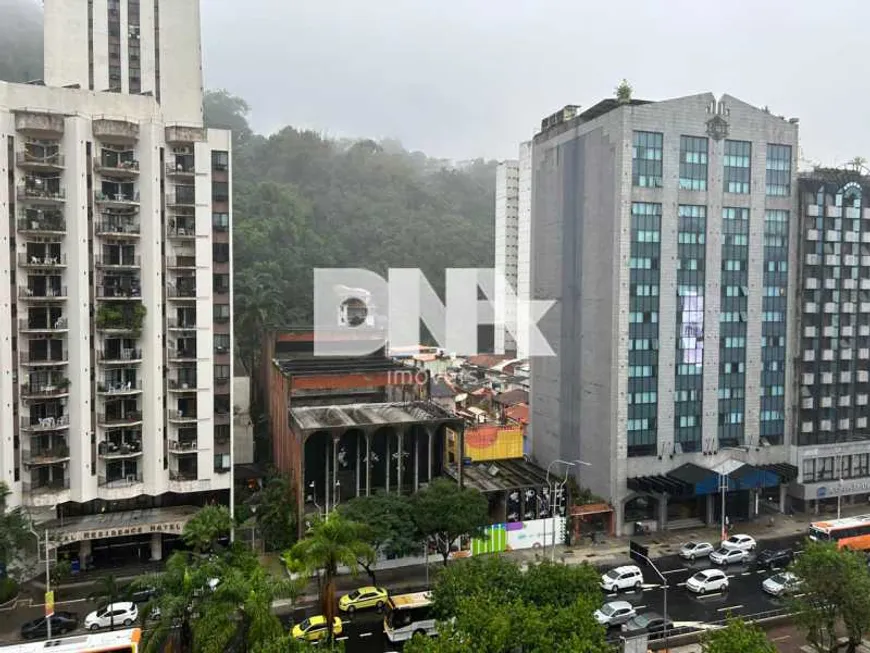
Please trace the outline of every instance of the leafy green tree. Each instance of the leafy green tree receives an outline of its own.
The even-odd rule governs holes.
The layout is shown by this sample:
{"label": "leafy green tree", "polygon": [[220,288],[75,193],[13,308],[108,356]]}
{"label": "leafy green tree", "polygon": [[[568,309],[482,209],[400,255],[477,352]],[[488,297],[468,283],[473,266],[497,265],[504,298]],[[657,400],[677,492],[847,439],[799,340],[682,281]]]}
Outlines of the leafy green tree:
{"label": "leafy green tree", "polygon": [[[115,575],[108,575],[97,578],[95,590],[90,594],[88,598],[102,607],[121,601],[124,594],[124,591],[118,583]],[[110,630],[114,630],[115,624],[113,611],[110,615]]]}
{"label": "leafy green tree", "polygon": [[260,494],[256,514],[256,523],[267,550],[271,551],[284,550],[292,546],[296,538],[296,513],[297,505],[294,487],[289,476],[285,474],[274,474],[268,478]]}
{"label": "leafy green tree", "polygon": [[583,596],[600,605],[602,598],[600,586],[600,573],[593,567],[586,563],[578,565],[565,565],[546,561],[529,567],[521,583],[522,597],[525,601],[539,605],[567,606],[572,604],[576,596]]}
{"label": "leafy green tree", "polygon": [[18,561],[28,550],[32,551],[36,540],[30,530],[30,522],[25,512],[19,507],[9,509],[7,501],[11,492],[5,483],[0,482],[0,577],[5,576],[10,565]]}
{"label": "leafy green tree", "polygon": [[[418,550],[421,539],[414,521],[410,501],[405,495],[377,493],[372,495],[357,497],[339,506],[338,510],[345,518],[367,526],[368,543],[375,554],[382,554],[388,557],[399,557],[408,555]],[[373,585],[377,584],[375,569],[376,557],[364,557],[357,561],[369,576]]]}
{"label": "leafy green tree", "polygon": [[313,643],[303,642],[295,639],[289,634],[282,635],[251,647],[251,653],[303,653],[307,651],[316,651],[319,653],[343,653],[345,650],[344,642],[329,642]]}
{"label": "leafy green tree", "polygon": [[706,632],[702,640],[702,653],[776,653],[777,649],[767,638],[765,632],[756,626],[739,619],[729,620],[728,625],[723,628]]}
{"label": "leafy green tree", "polygon": [[792,601],[796,622],[813,648],[820,653],[836,652],[837,627],[841,622],[849,639],[849,653],[854,653],[864,636],[870,629],[870,576],[863,553],[837,548],[836,543],[818,543],[810,542],[792,566],[792,570],[803,582],[800,593]]}
{"label": "leafy green tree", "polygon": [[[317,573],[318,577],[322,612],[328,624],[332,624],[336,615],[335,580],[340,565],[349,568],[353,576],[358,575],[360,558],[372,557],[374,553],[368,542],[367,528],[362,524],[345,519],[338,511],[332,511],[326,519],[316,518],[305,537],[284,554],[283,558],[289,570],[311,574]],[[328,628],[329,641],[333,640],[332,629]]]}
{"label": "leafy green tree", "polygon": [[487,500],[483,494],[472,488],[461,488],[449,479],[440,478],[434,480],[424,489],[418,492],[412,499],[413,515],[419,532],[429,540],[441,555],[446,567],[453,543],[462,535],[477,535],[490,522]]}
{"label": "leafy green tree", "polygon": [[524,578],[517,564],[502,556],[492,555],[463,559],[450,566],[443,568],[438,575],[432,591],[433,606],[436,617],[445,620],[450,618],[458,612],[460,602],[466,597],[494,591],[505,602],[519,599],[523,596],[522,586]]}
{"label": "leafy green tree", "polygon": [[219,539],[230,534],[233,525],[229,510],[225,505],[209,505],[202,508],[186,523],[182,532],[182,540],[197,553],[202,554],[214,550]]}

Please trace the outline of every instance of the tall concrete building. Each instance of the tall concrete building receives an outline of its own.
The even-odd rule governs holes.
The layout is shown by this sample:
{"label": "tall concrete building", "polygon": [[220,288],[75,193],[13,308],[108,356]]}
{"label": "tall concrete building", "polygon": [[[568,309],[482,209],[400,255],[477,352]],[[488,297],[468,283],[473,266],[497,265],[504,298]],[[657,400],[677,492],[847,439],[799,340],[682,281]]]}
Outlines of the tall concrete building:
{"label": "tall concrete building", "polygon": [[790,456],[793,338],[791,292],[795,278],[798,130],[797,121],[776,116],[726,95],[719,99],[709,93],[658,102],[605,100],[585,110],[572,106],[544,120],[533,145],[533,188],[531,280],[533,298],[559,300],[539,324],[558,356],[532,359],[533,457],[544,466],[559,458],[573,463],[580,484],[613,503],[618,531],[629,521],[660,529],[720,520],[720,487],[726,499],[726,516],[751,516],[768,505],[782,507],[797,471]]}
{"label": "tall concrete building", "polygon": [[496,277],[495,288],[496,294],[494,336],[496,353],[516,352],[516,340],[508,327],[516,321],[516,303],[508,298],[509,290],[516,294],[517,282],[519,175],[519,166],[516,160],[508,160],[498,164],[496,171],[495,216],[495,263]]}
{"label": "tall concrete building", "polygon": [[[532,145],[531,140],[520,144],[518,167],[518,200],[517,263],[517,281],[516,294],[518,299],[527,301],[530,297],[531,263],[532,178],[531,174],[532,164]],[[528,344],[521,341],[517,347],[517,358],[528,358]],[[523,309],[518,305],[518,311]]]}
{"label": "tall concrete building", "polygon": [[796,458],[801,477],[792,489],[799,505],[810,512],[828,505],[833,508],[841,496],[843,503],[866,502],[870,493],[870,357],[870,179],[856,171],[821,169],[800,178],[800,215],[798,224],[799,310],[797,365]]}
{"label": "tall concrete building", "polygon": [[0,250],[0,305],[5,318],[0,321],[0,477],[36,520],[47,520],[51,541],[83,559],[141,545],[156,559],[162,555],[162,537],[178,534],[195,506],[210,501],[227,503],[232,482],[233,348],[232,321],[231,134],[203,128],[199,0],[46,0],[45,5],[45,84],[0,84],[0,175],[0,214],[7,217]]}

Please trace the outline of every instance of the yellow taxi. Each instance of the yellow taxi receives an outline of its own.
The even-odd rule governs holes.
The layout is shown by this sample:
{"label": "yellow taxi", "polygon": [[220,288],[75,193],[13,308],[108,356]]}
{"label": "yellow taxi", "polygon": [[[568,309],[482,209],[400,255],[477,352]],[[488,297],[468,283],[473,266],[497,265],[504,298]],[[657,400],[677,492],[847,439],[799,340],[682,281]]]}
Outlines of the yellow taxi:
{"label": "yellow taxi", "polygon": [[[298,624],[294,625],[292,631],[292,636],[296,639],[312,642],[326,639],[327,635],[326,622],[326,618],[322,615],[318,615],[307,618]],[[339,617],[335,617],[333,624],[333,635],[337,636],[341,634],[343,629],[342,621]]]}
{"label": "yellow taxi", "polygon": [[358,609],[376,608],[379,610],[383,608],[389,598],[388,591],[383,588],[372,586],[365,586],[357,589],[348,594],[341,597],[339,601],[339,609],[344,612],[352,613]]}

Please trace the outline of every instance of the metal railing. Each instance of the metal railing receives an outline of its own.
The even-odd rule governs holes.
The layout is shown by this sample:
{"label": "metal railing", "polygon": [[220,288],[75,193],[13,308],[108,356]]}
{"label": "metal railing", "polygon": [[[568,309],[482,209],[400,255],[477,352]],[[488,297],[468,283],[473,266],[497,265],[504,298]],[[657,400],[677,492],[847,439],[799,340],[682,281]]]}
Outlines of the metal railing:
{"label": "metal railing", "polygon": [[48,154],[38,155],[25,150],[16,153],[16,162],[20,165],[35,165],[58,168],[62,168],[66,165],[64,155],[58,152]]}
{"label": "metal railing", "polygon": [[98,360],[102,362],[115,362],[120,363],[141,360],[142,358],[142,350],[135,348],[124,348],[114,351],[99,350],[97,353]]}
{"label": "metal railing", "polygon": [[20,429],[31,432],[44,432],[68,428],[69,424],[69,414],[63,414],[53,417],[34,417],[26,418],[24,417],[20,418]]}
{"label": "metal railing", "polygon": [[35,201],[60,202],[65,201],[66,197],[65,189],[61,188],[53,190],[40,189],[25,185],[19,185],[17,189],[17,200],[26,201],[30,200]]}
{"label": "metal railing", "polygon": [[175,175],[182,176],[190,176],[195,175],[195,167],[192,165],[177,164],[176,165],[166,164],[166,173],[169,177]]}
{"label": "metal railing", "polygon": [[171,350],[169,354],[169,360],[196,360],[197,358],[196,350],[189,348],[187,349],[181,349]]}
{"label": "metal railing", "polygon": [[115,442],[109,439],[101,441],[98,445],[98,455],[102,457],[106,457],[110,458],[114,457],[133,456],[138,455],[142,453],[142,439],[130,441]]}
{"label": "metal railing", "polygon": [[190,256],[185,256],[171,257],[166,259],[166,267],[170,269],[194,269],[197,267],[195,254]]}
{"label": "metal railing", "polygon": [[192,441],[185,441],[169,440],[168,445],[168,450],[171,452],[176,452],[187,453],[196,452],[198,448],[198,444],[196,440]]}
{"label": "metal railing", "polygon": [[183,287],[169,286],[167,289],[167,297],[179,299],[195,299],[197,296],[197,291],[195,287]]}
{"label": "metal railing", "polygon": [[166,195],[166,203],[170,206],[195,206],[196,202],[195,194],[191,193],[176,193]]}
{"label": "metal railing", "polygon": [[195,471],[178,471],[169,469],[169,481],[198,481],[198,473]]}
{"label": "metal railing", "polygon": [[126,193],[104,193],[100,191],[95,191],[94,196],[95,202],[100,203],[107,203],[136,204],[140,203],[140,197],[138,191],[132,194]]}
{"label": "metal railing", "polygon": [[17,230],[20,232],[49,232],[66,233],[66,224],[65,220],[61,215],[47,216],[43,216],[39,217],[22,217],[17,220]]}
{"label": "metal railing", "polygon": [[95,290],[97,299],[136,299],[141,298],[141,288],[124,288],[112,285],[96,284]]}
{"label": "metal railing", "polygon": [[53,480],[48,482],[35,484],[27,481],[23,482],[23,491],[27,494],[47,494],[61,492],[70,489],[70,478],[66,478],[62,480]]}
{"label": "metal railing", "polygon": [[130,411],[123,415],[107,413],[98,414],[97,421],[100,426],[123,426],[143,421],[143,413],[140,411]]}
{"label": "metal railing", "polygon": [[107,234],[115,236],[128,234],[133,235],[139,235],[141,231],[140,223],[131,223],[112,220],[103,220],[96,223],[95,230],[98,235]]}
{"label": "metal railing", "polygon": [[20,386],[20,393],[22,397],[33,398],[39,398],[44,397],[46,398],[68,394],[70,385],[70,380],[64,377],[58,379],[54,382],[36,385],[25,383]]}
{"label": "metal railing", "polygon": [[119,160],[113,164],[100,157],[96,157],[94,160],[94,169],[98,171],[117,172],[122,173],[131,172],[138,173],[139,171],[140,165],[138,160]]}
{"label": "metal railing", "polygon": [[44,465],[62,461],[70,457],[70,451],[68,446],[64,445],[59,445],[54,447],[34,449],[22,448],[22,458],[23,462],[33,465]]}
{"label": "metal railing", "polygon": [[198,387],[197,378],[195,377],[171,378],[167,379],[167,386],[169,390],[191,391],[195,391]]}
{"label": "metal railing", "polygon": [[192,223],[190,226],[186,225],[170,227],[167,231],[167,238],[195,238],[196,234],[195,226]]}
{"label": "metal railing", "polygon": [[55,267],[67,265],[67,258],[65,254],[57,256],[39,256],[33,255],[23,252],[18,252],[18,265],[22,267]]}
{"label": "metal railing", "polygon": [[51,355],[47,354],[42,354],[26,351],[20,351],[19,354],[21,363],[26,364],[40,364],[51,365],[68,363],[69,356],[68,351],[64,351],[59,354]]}
{"label": "metal railing", "polygon": [[59,287],[33,288],[23,286],[19,286],[19,299],[67,299],[67,287],[63,286]]}
{"label": "metal railing", "polygon": [[129,487],[143,482],[143,473],[140,471],[125,475],[121,477],[116,477],[98,476],[98,486],[101,487],[111,489]]}
{"label": "metal railing", "polygon": [[19,331],[59,331],[68,329],[68,324],[65,317],[60,317],[52,321],[48,318],[45,320],[38,320],[30,318],[19,318]]}
{"label": "metal railing", "polygon": [[180,329],[195,330],[197,327],[195,319],[189,320],[180,320],[176,317],[171,317],[167,319],[168,328],[173,329]]}
{"label": "metal railing", "polygon": [[185,421],[189,420],[193,421],[198,419],[196,410],[181,411],[177,410],[169,409],[167,412],[169,420],[174,421]]}
{"label": "metal railing", "polygon": [[142,381],[137,379],[133,380],[120,381],[113,379],[105,379],[97,384],[97,393],[106,395],[119,394],[141,391],[142,387]]}
{"label": "metal railing", "polygon": [[141,257],[137,255],[132,257],[95,257],[94,262],[97,267],[135,267],[137,268],[141,266]]}

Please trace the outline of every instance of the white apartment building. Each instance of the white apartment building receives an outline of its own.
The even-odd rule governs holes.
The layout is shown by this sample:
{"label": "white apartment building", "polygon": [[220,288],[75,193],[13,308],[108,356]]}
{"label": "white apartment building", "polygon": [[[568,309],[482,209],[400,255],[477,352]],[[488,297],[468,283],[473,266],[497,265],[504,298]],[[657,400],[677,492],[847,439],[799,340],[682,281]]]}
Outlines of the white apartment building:
{"label": "white apartment building", "polygon": [[[517,299],[526,301],[530,300],[531,284],[531,232],[532,210],[532,142],[528,141],[521,144],[519,154],[518,200],[517,263]],[[524,342],[519,342],[517,348],[517,358],[528,358],[528,345]]]}
{"label": "white apartment building", "polygon": [[36,521],[45,521],[53,543],[87,559],[149,546],[152,559],[160,559],[165,534],[178,534],[195,507],[209,501],[227,503],[232,484],[233,352],[232,328],[231,141],[229,132],[203,128],[199,0],[45,0],[45,85],[0,83],[0,188],[0,215],[8,216],[0,250],[0,304],[6,317],[0,320],[0,479],[13,490],[13,503],[25,506]]}
{"label": "white apartment building", "polygon": [[495,288],[496,292],[495,309],[495,353],[516,352],[516,342],[508,327],[516,321],[516,303],[508,300],[508,284],[516,294],[517,282],[517,251],[519,176],[519,165],[517,161],[512,160],[499,163],[496,170],[495,229],[495,265],[496,275]]}

